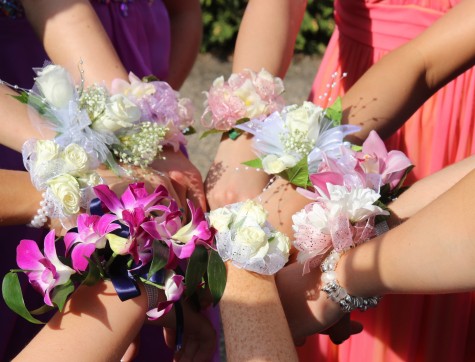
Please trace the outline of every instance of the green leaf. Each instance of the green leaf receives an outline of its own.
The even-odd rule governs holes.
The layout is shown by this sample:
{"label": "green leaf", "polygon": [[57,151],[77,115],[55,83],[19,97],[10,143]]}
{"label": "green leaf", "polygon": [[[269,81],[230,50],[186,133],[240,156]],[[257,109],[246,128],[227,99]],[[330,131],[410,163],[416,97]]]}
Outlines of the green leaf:
{"label": "green leaf", "polygon": [[200,137],[200,140],[212,134],[223,133],[224,131],[213,129],[209,129],[211,130],[208,130],[202,133]]}
{"label": "green leaf", "polygon": [[69,295],[73,293],[75,289],[73,284],[70,279],[67,283],[60,285],[56,286],[53,291],[53,295],[52,300],[54,304],[58,307],[59,311],[62,311]]}
{"label": "green leaf", "polygon": [[234,141],[235,140],[244,132],[238,129],[232,128],[228,133],[229,138]]}
{"label": "green leaf", "polygon": [[360,145],[352,144],[351,147],[352,150],[356,152],[361,152],[362,150],[362,146]]}
{"label": "green leaf", "polygon": [[158,240],[154,240],[152,248],[153,248],[153,257],[149,271],[147,277],[149,279],[151,278],[153,274],[154,274],[160,270],[167,264],[168,258],[168,248],[159,241]]}
{"label": "green leaf", "polygon": [[5,302],[10,309],[28,321],[35,324],[45,324],[32,316],[26,307],[24,303],[20,284],[17,273],[10,272],[5,275],[2,284],[2,292]]}
{"label": "green leaf", "polygon": [[101,278],[101,271],[97,264],[91,259],[87,257],[88,261],[88,273],[86,277],[82,282],[82,284],[89,286],[95,285]]}
{"label": "green leaf", "polygon": [[341,99],[339,96],[334,103],[329,107],[325,110],[325,114],[328,118],[332,120],[335,126],[337,126],[341,125],[342,115],[342,108]]}
{"label": "green leaf", "polygon": [[143,82],[148,83],[156,81],[157,81],[161,80],[154,75],[147,75],[149,76],[144,76],[142,79]]}
{"label": "green leaf", "polygon": [[190,126],[188,127],[182,131],[183,135],[188,136],[188,135],[192,135],[196,133],[196,129],[194,127]]}
{"label": "green leaf", "polygon": [[28,101],[29,97],[27,92],[23,91],[18,95],[11,96],[15,99],[19,101],[24,104],[28,104]]}
{"label": "green leaf", "polygon": [[54,307],[47,305],[43,305],[43,306],[34,310],[33,310],[29,312],[33,315],[41,315],[51,311],[55,309]]}
{"label": "green leaf", "polygon": [[209,257],[207,273],[208,273],[208,283],[209,287],[213,300],[213,306],[217,305],[221,298],[223,294],[225,288],[226,282],[226,269],[224,263],[219,255],[215,250],[211,250]]}
{"label": "green leaf", "polygon": [[304,157],[293,167],[285,171],[285,175],[287,180],[293,184],[297,186],[303,187],[307,187],[309,180],[309,173],[308,168],[307,159],[308,158]]}
{"label": "green leaf", "polygon": [[235,124],[238,125],[245,123],[250,121],[250,118],[246,117],[245,117],[243,118],[242,118],[236,121]]}
{"label": "green leaf", "polygon": [[252,160],[244,162],[242,164],[250,167],[259,168],[263,169],[262,160],[259,158],[257,158]]}
{"label": "green leaf", "polygon": [[195,249],[189,260],[185,276],[185,280],[186,288],[185,295],[189,297],[193,294],[201,282],[204,274],[206,272],[208,260],[208,252],[204,246],[198,245]]}

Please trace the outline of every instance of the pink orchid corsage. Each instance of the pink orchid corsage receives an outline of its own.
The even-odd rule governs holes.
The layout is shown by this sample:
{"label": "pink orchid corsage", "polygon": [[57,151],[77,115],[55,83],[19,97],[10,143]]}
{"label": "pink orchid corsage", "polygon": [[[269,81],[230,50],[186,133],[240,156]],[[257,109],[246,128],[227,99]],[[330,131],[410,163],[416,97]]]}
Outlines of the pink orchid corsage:
{"label": "pink orchid corsage", "polygon": [[299,189],[299,193],[314,201],[293,216],[293,227],[295,234],[294,246],[299,252],[297,259],[304,264],[304,273],[318,266],[326,253],[332,249],[340,253],[363,242],[376,235],[375,225],[378,218],[390,216],[386,204],[401,192],[401,186],[406,175],[413,167],[409,159],[400,151],[388,151],[376,132],[372,131],[359,152],[345,147],[339,159],[325,154],[317,172],[309,176],[315,191]]}

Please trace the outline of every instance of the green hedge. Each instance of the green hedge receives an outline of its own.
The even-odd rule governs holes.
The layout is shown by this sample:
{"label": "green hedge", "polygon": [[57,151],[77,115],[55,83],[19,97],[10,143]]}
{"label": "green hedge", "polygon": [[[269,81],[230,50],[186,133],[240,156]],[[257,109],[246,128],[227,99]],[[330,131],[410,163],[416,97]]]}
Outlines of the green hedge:
{"label": "green hedge", "polygon": [[[225,56],[232,53],[238,29],[247,1],[245,0],[201,0],[203,14],[204,32],[202,47],[202,52],[212,52]],[[334,28],[333,13],[333,0],[308,0],[308,5],[296,43],[296,52],[308,54],[322,54]]]}

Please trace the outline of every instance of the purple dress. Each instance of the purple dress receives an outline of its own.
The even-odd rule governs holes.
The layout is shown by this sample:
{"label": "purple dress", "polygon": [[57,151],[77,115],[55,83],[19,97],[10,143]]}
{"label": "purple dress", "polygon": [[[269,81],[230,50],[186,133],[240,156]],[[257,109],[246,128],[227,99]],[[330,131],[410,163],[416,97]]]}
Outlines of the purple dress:
{"label": "purple dress", "polygon": [[[118,1],[91,1],[102,23],[127,70],[134,72],[139,77],[152,74],[163,80],[167,75],[170,50],[170,24],[167,10],[162,1],[138,0],[122,0]],[[0,2],[0,79],[25,88],[32,88],[34,74],[31,68],[43,66],[47,56],[28,22],[24,17],[18,1]],[[6,307],[2,297],[0,300],[0,361],[11,360],[39,330],[41,326],[32,325],[16,315]],[[11,269],[17,267],[15,261],[15,252],[18,242],[25,238],[40,241],[45,232],[35,229],[17,226],[1,228],[2,248],[0,255],[0,274],[1,278]],[[142,361],[151,360],[172,361],[172,353],[164,346],[161,328],[145,326],[146,332],[142,334],[140,354],[136,360]],[[23,169],[21,155],[0,145],[0,169]],[[28,286],[26,299],[31,310],[41,304],[41,296]]]}

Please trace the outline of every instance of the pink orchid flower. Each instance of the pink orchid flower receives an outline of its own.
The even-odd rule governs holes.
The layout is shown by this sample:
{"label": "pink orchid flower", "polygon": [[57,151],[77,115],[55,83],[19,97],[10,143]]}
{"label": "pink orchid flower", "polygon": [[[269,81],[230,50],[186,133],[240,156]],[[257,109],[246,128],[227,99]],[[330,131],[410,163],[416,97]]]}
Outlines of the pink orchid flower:
{"label": "pink orchid flower", "polygon": [[70,276],[76,272],[61,262],[56,254],[55,241],[55,233],[53,229],[46,236],[44,242],[44,256],[40,251],[35,241],[25,239],[21,241],[17,248],[17,263],[20,268],[26,271],[30,284],[43,295],[45,304],[53,306],[50,294],[56,286],[64,284],[70,280]]}
{"label": "pink orchid flower", "polygon": [[157,307],[148,311],[147,315],[150,320],[155,320],[159,318],[169,312],[172,308],[174,303],[179,300],[184,291],[185,288],[183,283],[184,277],[180,275],[176,275],[173,271],[168,271],[167,274],[165,284],[165,294],[167,298],[167,301],[159,303]]}
{"label": "pink orchid flower", "polygon": [[94,191],[96,195],[107,208],[121,219],[123,218],[122,211],[129,210],[133,210],[137,208],[142,208],[147,215],[158,207],[157,203],[164,199],[169,197],[169,193],[164,186],[160,185],[153,193],[149,194],[146,189],[144,183],[134,183],[129,185],[120,198],[106,185],[99,185],[94,187]]}
{"label": "pink orchid flower", "polygon": [[366,173],[375,173],[381,175],[382,185],[389,184],[391,189],[394,189],[399,183],[405,172],[412,164],[411,162],[403,152],[395,150],[388,152],[384,143],[375,131],[371,131],[368,137],[362,145],[362,152],[358,153],[358,157],[360,160],[360,164]]}
{"label": "pink orchid flower", "polygon": [[180,210],[177,203],[173,199],[168,206],[163,206],[159,211],[159,215],[155,216],[152,221],[144,222],[142,225],[143,229],[149,233],[153,238],[160,240],[164,240],[170,238],[182,227],[183,211]]}
{"label": "pink orchid flower", "polygon": [[180,259],[190,258],[197,244],[204,245],[208,247],[212,247],[211,243],[215,234],[214,229],[210,227],[200,206],[195,208],[191,201],[187,200],[188,205],[190,209],[192,217],[191,221],[186,225],[181,228],[169,239],[164,241],[172,248],[175,255]]}
{"label": "pink orchid flower", "polygon": [[71,256],[73,267],[76,271],[82,271],[86,270],[88,266],[88,259],[96,249],[103,249],[106,245],[106,235],[119,228],[121,226],[113,222],[118,218],[112,214],[108,214],[101,216],[84,214],[80,214],[77,219],[77,224],[78,232],[69,232],[64,236],[64,240],[67,254],[74,245]]}

